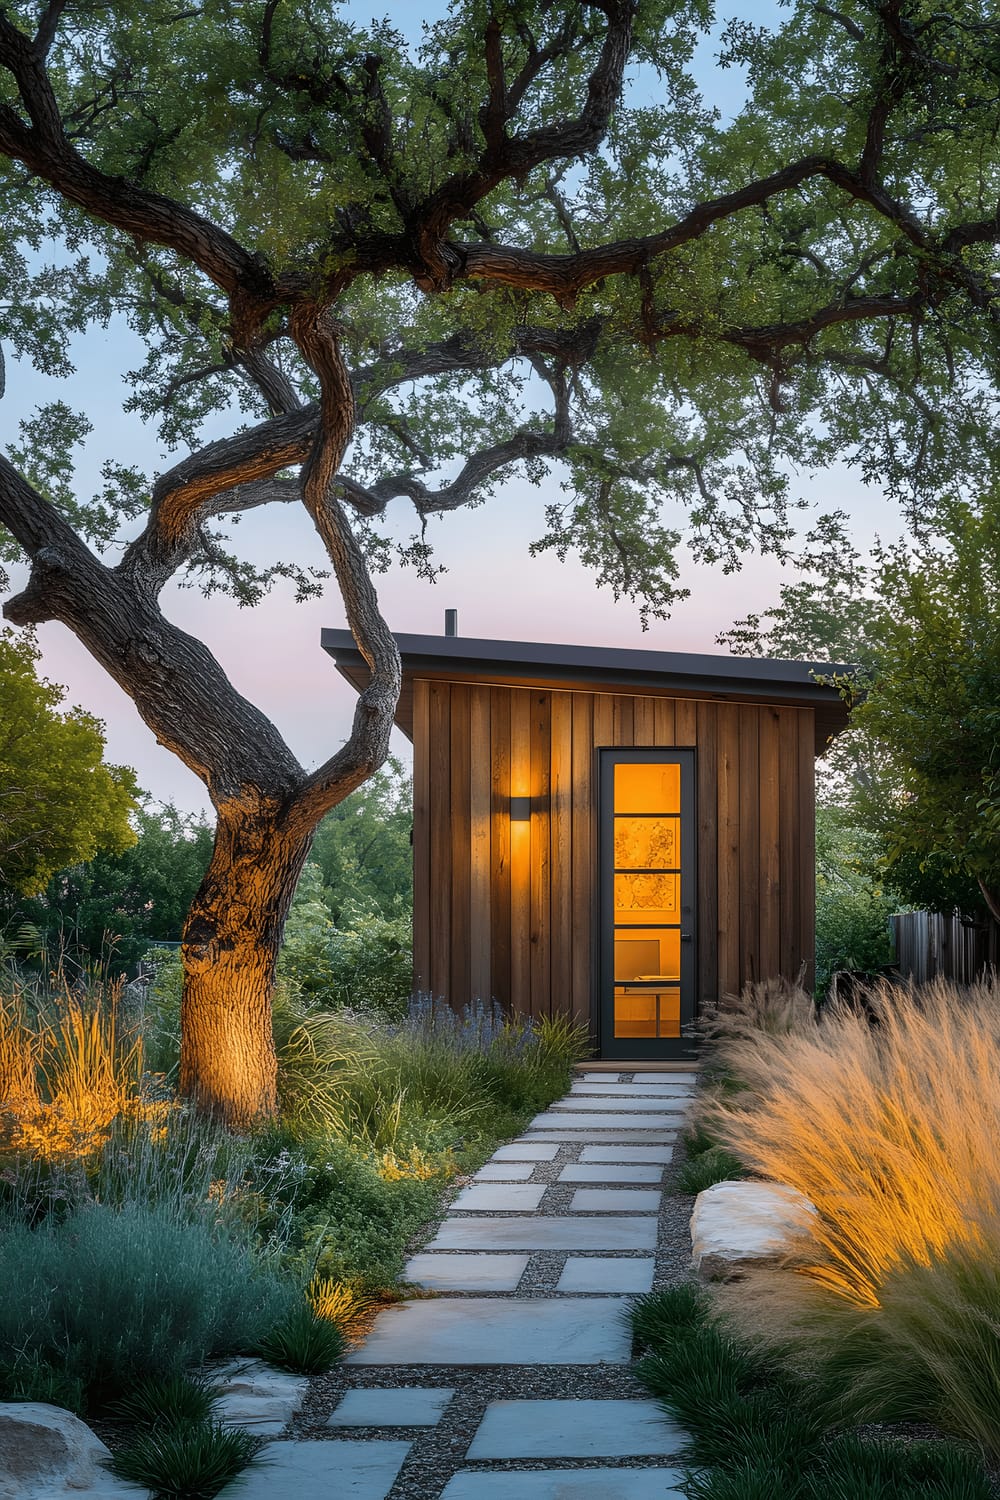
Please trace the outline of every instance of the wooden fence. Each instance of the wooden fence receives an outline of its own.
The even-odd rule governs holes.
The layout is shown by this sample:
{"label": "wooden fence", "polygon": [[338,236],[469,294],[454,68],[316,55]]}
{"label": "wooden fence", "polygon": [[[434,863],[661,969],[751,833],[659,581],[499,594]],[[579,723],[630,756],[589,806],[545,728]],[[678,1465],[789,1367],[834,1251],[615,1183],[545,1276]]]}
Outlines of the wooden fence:
{"label": "wooden fence", "polygon": [[918,983],[940,976],[966,985],[990,968],[1000,968],[1000,928],[993,922],[966,923],[958,914],[947,915],[918,911],[893,915],[890,919],[895,939],[896,966],[904,977],[911,976]]}

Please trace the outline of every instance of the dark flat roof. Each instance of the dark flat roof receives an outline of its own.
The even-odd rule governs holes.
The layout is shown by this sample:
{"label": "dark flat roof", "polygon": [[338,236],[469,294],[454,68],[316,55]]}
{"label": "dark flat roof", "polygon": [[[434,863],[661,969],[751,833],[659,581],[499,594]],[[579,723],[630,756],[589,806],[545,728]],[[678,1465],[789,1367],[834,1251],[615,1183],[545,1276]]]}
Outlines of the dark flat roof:
{"label": "dark flat roof", "polygon": [[[853,670],[847,665],[730,656],[477,639],[467,637],[396,634],[403,665],[404,684],[396,716],[397,725],[412,739],[412,680],[417,677],[466,682],[491,681],[521,686],[577,687],[587,690],[763,703],[813,708],[816,713],[816,746],[818,754],[847,724],[847,710],[836,689],[814,682],[811,672],[846,674]],[[341,629],[322,629],[321,645],[334,659],[338,669],[359,692],[368,682],[368,669],[349,631]]]}

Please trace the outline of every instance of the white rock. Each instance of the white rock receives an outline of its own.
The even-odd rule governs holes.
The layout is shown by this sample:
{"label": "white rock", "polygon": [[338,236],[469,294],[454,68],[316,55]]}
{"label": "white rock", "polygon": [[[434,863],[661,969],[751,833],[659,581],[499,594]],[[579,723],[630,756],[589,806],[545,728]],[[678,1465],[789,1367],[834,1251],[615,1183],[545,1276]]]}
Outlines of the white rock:
{"label": "white rock", "polygon": [[65,1410],[46,1403],[0,1403],[0,1500],[55,1500],[63,1495],[68,1500],[140,1500],[147,1500],[148,1490],[111,1476],[103,1464],[111,1456],[108,1448],[79,1418]]}
{"label": "white rock", "polygon": [[706,1279],[724,1279],[748,1267],[780,1260],[795,1239],[809,1232],[816,1209],[804,1195],[788,1185],[745,1181],[726,1181],[715,1184],[697,1196],[691,1222],[693,1267]]}
{"label": "white rock", "polygon": [[219,1419],[261,1434],[275,1434],[283,1429],[301,1404],[309,1383],[308,1377],[278,1370],[262,1361],[244,1359],[213,1370],[211,1374],[221,1397],[217,1409]]}

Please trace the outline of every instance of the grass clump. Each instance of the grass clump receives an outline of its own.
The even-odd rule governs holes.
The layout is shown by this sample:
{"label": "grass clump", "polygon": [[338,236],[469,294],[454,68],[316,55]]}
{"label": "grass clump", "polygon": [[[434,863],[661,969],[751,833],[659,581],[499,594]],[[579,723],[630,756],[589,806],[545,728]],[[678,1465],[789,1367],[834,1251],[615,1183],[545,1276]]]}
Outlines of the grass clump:
{"label": "grass clump", "polygon": [[18,983],[0,997],[0,1147],[5,1153],[20,1152],[48,1161],[85,1158],[100,1151],[116,1121],[132,1120],[155,1126],[162,1123],[170,1107],[145,1078],[142,1034],[121,1024],[121,984],[98,986],[92,995],[79,1000],[64,980],[63,991],[41,1008],[31,1005],[24,989]]}
{"label": "grass clump", "polygon": [[145,1486],[159,1498],[168,1496],[172,1500],[210,1500],[231,1480],[257,1458],[262,1446],[262,1439],[240,1428],[231,1428],[210,1420],[185,1423],[174,1427],[156,1426],[115,1451],[107,1466],[118,1477]]}
{"label": "grass clump", "polygon": [[294,1307],[257,1342],[255,1351],[271,1363],[288,1370],[309,1375],[324,1373],[342,1358],[346,1348],[346,1338],[339,1323],[319,1314],[309,1302],[300,1302]]}
{"label": "grass clump", "polygon": [[112,1415],[135,1426],[159,1426],[174,1427],[189,1423],[203,1423],[211,1420],[220,1400],[220,1393],[209,1380],[203,1377],[180,1374],[149,1378],[140,1382],[136,1388],[111,1406]]}
{"label": "grass clump", "polygon": [[677,1180],[680,1191],[695,1195],[720,1182],[741,1179],[746,1175],[741,1160],[725,1147],[715,1146],[685,1161],[678,1171]]}
{"label": "grass clump", "polygon": [[884,985],[870,992],[867,1017],[834,1005],[820,1023],[771,1033],[748,1027],[717,1042],[724,1061],[744,1082],[742,1095],[712,1098],[705,1106],[707,1129],[759,1174],[799,1189],[819,1210],[806,1238],[793,1248],[792,1269],[753,1272],[738,1290],[722,1291],[720,1302],[733,1329],[785,1353],[814,1383],[832,1420],[928,1420],[949,1434],[975,1442],[996,1459],[1000,1454],[1000,1165],[995,1148],[995,1123],[1000,1113],[1000,989],[983,982],[964,992],[941,980],[921,989]]}
{"label": "grass clump", "polygon": [[832,1430],[830,1413],[815,1401],[811,1383],[768,1350],[734,1336],[714,1311],[714,1300],[702,1288],[683,1284],[638,1300],[632,1311],[634,1333],[647,1352],[636,1367],[639,1379],[690,1436],[685,1458],[698,1466],[684,1486],[691,1500],[990,1500],[993,1489],[977,1455],[950,1443],[876,1442]]}

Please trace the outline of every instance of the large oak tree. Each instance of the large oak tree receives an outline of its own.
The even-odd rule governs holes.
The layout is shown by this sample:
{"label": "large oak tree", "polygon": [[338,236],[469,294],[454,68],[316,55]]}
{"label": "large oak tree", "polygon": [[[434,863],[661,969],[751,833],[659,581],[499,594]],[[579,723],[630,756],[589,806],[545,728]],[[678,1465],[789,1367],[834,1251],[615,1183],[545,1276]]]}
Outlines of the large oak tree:
{"label": "large oak tree", "polygon": [[[915,511],[965,476],[981,483],[996,470],[997,106],[1000,77],[994,4],[880,0],[798,4],[775,36],[735,23],[723,39],[723,61],[746,66],[749,106],[725,129],[688,75],[694,42],[710,18],[702,0],[457,0],[414,52],[384,23],[361,28],[332,0],[30,0],[0,6],[0,156],[4,195],[1,334],[22,356],[59,375],[70,333],[123,314],[149,347],[131,399],[182,452],[165,473],[142,475],[109,459],[100,496],[76,494],[66,455],[81,419],[53,404],[0,459],[0,521],[32,571],[4,612],[16,624],[62,620],[127,692],[154,733],[204,780],[219,819],[213,860],[185,925],[182,1086],[205,1107],[239,1123],[275,1108],[268,997],[284,918],[317,821],[384,760],[400,678],[398,655],[371,582],[388,546],[379,523],[393,500],[411,502],[417,525],[405,557],[427,571],[426,517],[485,499],[516,466],[535,480],[555,466],[566,484],[534,546],[577,551],[607,585],[657,615],[676,597],[681,535],[697,556],[735,567],[744,549],[788,545],[789,466],[845,456]],[[164,617],[156,601],[166,581],[184,572],[254,603],[279,576],[313,592],[331,568],[371,675],[347,743],[314,771],[302,769],[273,725],[232,687],[209,650]],[[255,506],[303,505],[316,528],[318,556],[254,570],[219,529]],[[131,538],[121,558],[107,548],[119,534]]]}

